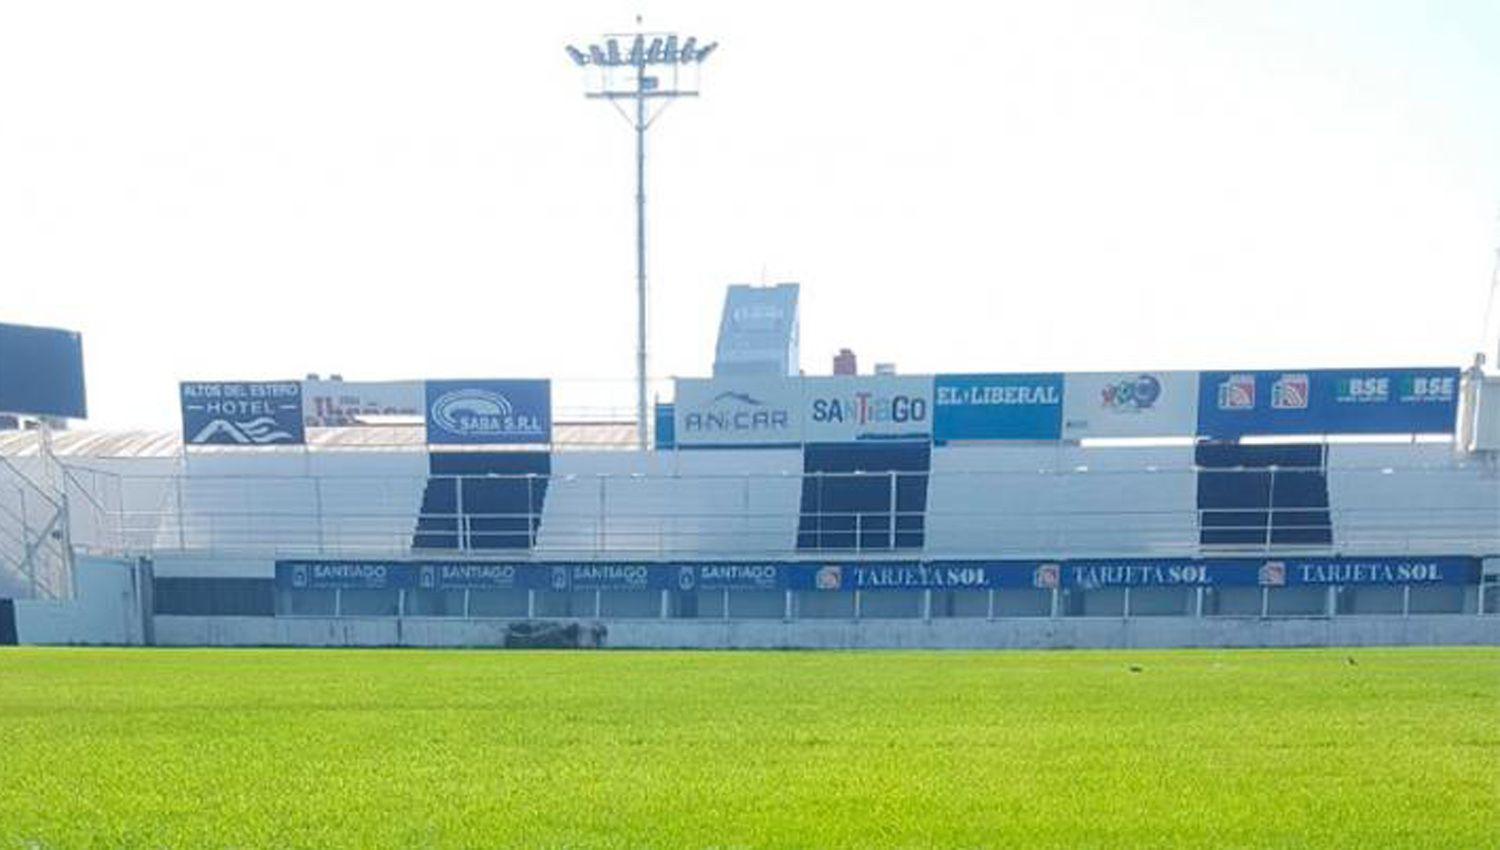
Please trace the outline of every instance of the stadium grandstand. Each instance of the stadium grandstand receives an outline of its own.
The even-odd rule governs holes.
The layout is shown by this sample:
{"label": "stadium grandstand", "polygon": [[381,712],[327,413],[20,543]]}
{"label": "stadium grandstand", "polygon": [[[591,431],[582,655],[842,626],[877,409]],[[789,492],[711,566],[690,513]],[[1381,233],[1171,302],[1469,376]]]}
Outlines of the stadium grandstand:
{"label": "stadium grandstand", "polygon": [[1493,643],[1500,641],[1500,383],[1476,367],[1192,372],[881,374],[802,375],[797,361],[796,287],[732,287],[727,294],[712,377],[679,380],[645,425],[649,449],[639,450],[635,418],[575,415],[553,404],[551,381],[232,381],[182,384],[182,431],[103,432],[36,427],[0,432],[0,525],[10,635],[22,642],[194,645],[533,645],[536,641],[646,647],[861,646],[993,647]]}

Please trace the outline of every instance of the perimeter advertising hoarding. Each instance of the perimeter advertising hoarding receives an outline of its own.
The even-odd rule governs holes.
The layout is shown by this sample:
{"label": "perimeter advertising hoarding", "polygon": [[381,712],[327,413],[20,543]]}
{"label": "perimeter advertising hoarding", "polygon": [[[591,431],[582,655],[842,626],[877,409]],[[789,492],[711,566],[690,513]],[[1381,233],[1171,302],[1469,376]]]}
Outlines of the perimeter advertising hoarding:
{"label": "perimeter advertising hoarding", "polygon": [[708,446],[734,446],[741,447],[798,445],[804,440],[799,379],[785,378],[746,377],[711,379],[677,379],[673,409],[675,445],[679,447]]}
{"label": "perimeter advertising hoarding", "polygon": [[1016,373],[1012,374],[982,374],[938,375],[934,380],[936,404],[934,438],[937,443],[972,440],[1057,440],[1061,437],[1063,412],[1064,376],[1058,373]]}
{"label": "perimeter advertising hoarding", "polygon": [[1088,590],[1116,587],[1261,587],[1346,585],[1475,584],[1480,578],[1480,559],[1466,556],[1418,556],[1414,557],[1238,559],[1108,559],[993,561],[779,562],[668,563],[652,562],[568,563],[437,561],[281,561],[276,564],[275,583],[279,589],[468,589],[744,591],[793,589],[826,591],[1075,589]]}
{"label": "perimeter advertising hoarding", "polygon": [[304,443],[304,429],[302,417],[301,385],[295,381],[276,382],[185,382],[179,385],[184,444],[189,445],[239,445],[243,446],[296,445]]}
{"label": "perimeter advertising hoarding", "polygon": [[549,380],[430,380],[425,383],[426,432],[428,444],[447,445],[483,445],[548,443],[551,439],[551,388]]}
{"label": "perimeter advertising hoarding", "polygon": [[853,376],[810,377],[801,379],[805,442],[844,442],[901,439],[929,439],[933,432],[933,379],[929,376]]}
{"label": "perimeter advertising hoarding", "polygon": [[1062,437],[1073,439],[1097,437],[1171,437],[1196,435],[1198,423],[1199,377],[1197,372],[1141,372],[1069,373],[1064,376]]}
{"label": "perimeter advertising hoarding", "polygon": [[87,417],[80,334],[72,331],[0,323],[0,412],[6,413],[81,418]]}
{"label": "perimeter advertising hoarding", "polygon": [[425,394],[423,381],[358,382],[307,380],[302,383],[302,412],[305,425],[309,427],[339,427],[387,424],[393,419],[403,418],[415,421],[423,418]]}
{"label": "perimeter advertising hoarding", "polygon": [[283,561],[276,564],[275,583],[278,589],[309,590],[336,589],[390,589],[416,587],[418,570],[415,565],[396,562],[364,561]]}
{"label": "perimeter advertising hoarding", "polygon": [[1197,435],[1226,440],[1248,435],[1282,435],[1451,433],[1455,430],[1460,371],[1455,368],[1404,368],[1277,371],[1203,372],[1200,376]]}

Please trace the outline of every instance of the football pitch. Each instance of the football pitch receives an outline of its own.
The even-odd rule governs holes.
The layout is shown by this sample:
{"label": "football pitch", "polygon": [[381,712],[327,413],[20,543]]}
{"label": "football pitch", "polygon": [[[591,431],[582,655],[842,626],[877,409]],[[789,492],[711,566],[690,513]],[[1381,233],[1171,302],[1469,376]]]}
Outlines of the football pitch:
{"label": "football pitch", "polygon": [[29,649],[0,650],[0,848],[105,847],[985,847],[1492,847],[1500,845],[1500,649],[1031,652],[580,652]]}

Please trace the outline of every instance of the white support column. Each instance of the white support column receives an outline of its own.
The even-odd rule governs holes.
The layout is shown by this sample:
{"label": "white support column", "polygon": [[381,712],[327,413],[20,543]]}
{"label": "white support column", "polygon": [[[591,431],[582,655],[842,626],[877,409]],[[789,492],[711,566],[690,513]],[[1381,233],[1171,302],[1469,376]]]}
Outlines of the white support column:
{"label": "white support column", "polygon": [[175,486],[175,501],[179,551],[185,550],[185,526],[186,522],[183,503],[183,474],[178,475],[174,478]]}
{"label": "white support column", "polygon": [[889,474],[889,493],[891,509],[890,522],[888,533],[888,548],[893,551],[896,549],[896,528],[898,521],[898,498],[897,473],[892,470]]}
{"label": "white support column", "polygon": [[996,594],[994,589],[987,590],[987,610],[986,619],[992,622],[995,618],[995,598]]}
{"label": "white support column", "polygon": [[795,619],[795,591],[789,588],[785,592],[785,608],[784,617],[785,621],[790,622]]}
{"label": "white support column", "polygon": [[464,486],[464,479],[460,476],[455,476],[455,526],[457,534],[457,548],[461,551],[468,549],[468,536],[466,532],[467,523],[464,511],[464,500],[463,496]]}
{"label": "white support column", "polygon": [[932,609],[933,591],[931,588],[924,590],[923,605],[923,620],[929,622],[932,620]]}

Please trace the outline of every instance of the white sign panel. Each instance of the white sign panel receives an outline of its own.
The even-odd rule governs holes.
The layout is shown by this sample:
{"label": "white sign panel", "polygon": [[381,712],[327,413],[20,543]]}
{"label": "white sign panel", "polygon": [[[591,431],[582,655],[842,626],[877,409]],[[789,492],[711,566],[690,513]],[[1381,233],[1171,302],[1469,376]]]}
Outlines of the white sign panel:
{"label": "white sign panel", "polygon": [[843,442],[859,440],[931,437],[933,421],[933,378],[929,376],[833,376],[802,379],[804,429],[806,442]]}
{"label": "white sign panel", "polygon": [[675,438],[677,446],[750,445],[795,445],[803,441],[803,425],[800,413],[800,378],[726,378],[712,379],[680,379],[676,381],[674,411]]}
{"label": "white sign panel", "polygon": [[1154,437],[1191,436],[1196,433],[1199,380],[1197,372],[1120,372],[1116,373],[1067,373],[1064,378],[1063,409],[1063,437],[1070,439],[1097,437]]}
{"label": "white sign panel", "polygon": [[424,384],[419,381],[358,382],[308,380],[303,382],[302,401],[304,423],[310,427],[339,427],[363,425],[393,424],[392,419],[408,419],[420,422],[425,415]]}

